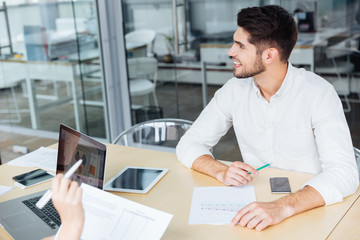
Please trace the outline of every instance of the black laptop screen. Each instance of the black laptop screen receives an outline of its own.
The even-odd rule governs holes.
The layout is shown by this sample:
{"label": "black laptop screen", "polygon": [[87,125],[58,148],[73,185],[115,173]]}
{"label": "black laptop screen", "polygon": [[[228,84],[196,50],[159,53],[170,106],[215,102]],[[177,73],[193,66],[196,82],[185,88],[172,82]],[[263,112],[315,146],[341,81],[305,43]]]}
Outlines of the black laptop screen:
{"label": "black laptop screen", "polygon": [[84,160],[79,168],[70,179],[78,182],[79,184],[85,183],[98,188],[103,189],[105,167],[106,149],[105,145],[93,139],[62,124],[61,123],[59,134],[58,156],[57,165],[57,173],[66,173],[71,166],[80,159]]}

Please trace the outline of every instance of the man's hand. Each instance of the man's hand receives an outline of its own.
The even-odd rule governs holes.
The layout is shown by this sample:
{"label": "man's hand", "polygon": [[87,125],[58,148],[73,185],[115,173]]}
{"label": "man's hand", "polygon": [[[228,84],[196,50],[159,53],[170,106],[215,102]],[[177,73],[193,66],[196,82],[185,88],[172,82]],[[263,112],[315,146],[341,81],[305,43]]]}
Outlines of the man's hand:
{"label": "man's hand", "polygon": [[[245,163],[237,161],[234,162],[230,167],[216,160],[210,155],[202,155],[193,162],[192,169],[197,171],[208,175],[215,178],[219,181],[229,186],[236,186],[243,185],[247,184],[252,181],[252,175],[257,175],[260,173],[256,169]],[[250,176],[249,171],[251,174]]]}
{"label": "man's hand", "polygon": [[234,186],[245,185],[252,181],[253,179],[249,172],[254,175],[259,175],[258,171],[249,165],[245,163],[237,161],[235,161],[231,166],[219,172],[216,176],[217,179],[225,184],[229,186]]}
{"label": "man's hand", "polygon": [[278,201],[272,202],[254,202],[245,207],[239,211],[230,224],[233,226],[239,223],[241,226],[260,231],[269,226],[277,224],[293,214],[290,208]]}
{"label": "man's hand", "polygon": [[269,226],[277,224],[289,217],[307,210],[322,206],[326,203],[323,198],[317,190],[310,186],[305,186],[304,188],[294,193],[287,196],[281,198],[272,202],[254,202],[240,210],[237,214],[233,219],[231,223],[234,227],[238,222],[241,226],[246,227],[260,231],[264,229]]}

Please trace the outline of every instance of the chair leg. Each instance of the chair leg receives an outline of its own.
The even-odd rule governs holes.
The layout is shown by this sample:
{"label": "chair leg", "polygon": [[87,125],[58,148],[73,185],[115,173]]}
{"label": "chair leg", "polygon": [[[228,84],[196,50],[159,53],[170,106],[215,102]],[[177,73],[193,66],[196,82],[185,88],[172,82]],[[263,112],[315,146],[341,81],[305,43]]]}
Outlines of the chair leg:
{"label": "chair leg", "polygon": [[345,105],[346,103],[346,108],[344,108],[344,112],[350,112],[351,111],[351,107],[348,96],[346,95],[344,95]]}
{"label": "chair leg", "polygon": [[10,111],[4,110],[0,110],[0,112],[10,112],[8,113],[15,112],[16,114],[16,118],[14,119],[0,119],[0,123],[20,123],[21,121],[21,116],[19,106],[16,97],[16,95],[14,87],[10,87],[12,98],[14,104],[15,110],[8,110]]}
{"label": "chair leg", "polygon": [[[359,81],[356,80],[354,74],[351,74],[350,77],[351,77],[349,81],[350,82],[349,85],[349,93],[353,92],[352,91],[352,90],[357,94],[357,98],[356,99],[352,98],[349,99],[349,102],[354,103],[360,103],[360,98]],[[355,85],[355,89],[352,89],[352,85],[353,86]],[[354,82],[355,80],[355,83]]]}
{"label": "chair leg", "polygon": [[155,91],[153,91],[153,95],[155,106],[158,106],[158,102]]}
{"label": "chair leg", "polygon": [[21,121],[21,116],[19,106],[16,98],[16,94],[14,88],[14,87],[11,88],[12,94],[12,95],[16,111],[17,118],[12,122],[20,123]]}

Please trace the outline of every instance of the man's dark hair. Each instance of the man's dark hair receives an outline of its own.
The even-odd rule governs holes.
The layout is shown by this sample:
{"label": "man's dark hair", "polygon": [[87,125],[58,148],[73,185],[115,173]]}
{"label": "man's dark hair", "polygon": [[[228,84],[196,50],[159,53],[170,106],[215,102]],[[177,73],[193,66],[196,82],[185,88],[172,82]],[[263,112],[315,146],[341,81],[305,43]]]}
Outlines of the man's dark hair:
{"label": "man's dark hair", "polygon": [[267,48],[273,47],[278,49],[280,60],[284,62],[288,60],[292,50],[296,43],[298,34],[296,24],[292,16],[282,7],[275,5],[269,5],[261,7],[252,7],[243,9],[237,13],[237,22],[238,26],[244,29],[249,35],[248,41],[252,44],[256,46],[258,55],[260,54]]}

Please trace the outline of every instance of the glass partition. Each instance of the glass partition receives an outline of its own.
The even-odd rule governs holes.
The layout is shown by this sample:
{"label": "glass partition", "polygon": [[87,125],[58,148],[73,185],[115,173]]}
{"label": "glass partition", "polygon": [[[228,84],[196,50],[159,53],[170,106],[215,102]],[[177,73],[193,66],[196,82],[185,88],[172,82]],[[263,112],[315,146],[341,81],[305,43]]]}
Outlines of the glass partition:
{"label": "glass partition", "polygon": [[[360,17],[358,1],[352,0],[341,1],[335,0],[302,1],[298,0],[273,0],[245,1],[227,0],[223,1],[209,0],[153,0],[149,1],[133,0],[123,0],[125,29],[127,33],[140,30],[152,30],[156,35],[150,45],[144,43],[142,57],[155,57],[158,62],[158,75],[156,83],[156,95],[160,109],[148,109],[155,104],[150,97],[150,102],[137,102],[133,93],[132,100],[137,107],[147,109],[143,111],[147,118],[137,119],[134,114],[133,123],[161,116],[182,118],[190,120],[195,120],[203,108],[213,96],[214,92],[232,77],[233,63],[226,54],[232,43],[232,36],[237,27],[236,20],[236,15],[239,10],[246,7],[274,4],[280,5],[293,14],[299,30],[299,38],[295,48],[290,58],[291,63],[299,67],[303,67],[322,75],[325,79],[333,83],[344,103],[344,107],[350,128],[354,129],[355,123],[354,109],[358,107],[359,98],[357,93],[360,91],[358,82],[359,55],[354,53],[342,58],[349,58],[355,66],[354,71],[347,73],[326,72],[320,73],[320,65],[324,62],[329,63],[325,53],[327,47],[339,44],[344,44],[343,40],[351,40],[345,44],[351,47],[358,51],[358,42]],[[215,157],[222,159],[230,159],[235,160],[241,158],[233,132],[231,129],[214,150]],[[360,146],[358,134],[355,129],[353,135],[354,145]],[[136,57],[135,52],[129,52],[128,59]],[[125,36],[128,45],[131,40]],[[130,75],[130,86],[133,79]],[[162,111],[160,115],[155,111]]]}
{"label": "glass partition", "polygon": [[63,0],[59,1],[51,0],[23,1],[6,1],[6,11],[0,11],[0,25],[5,27],[8,22],[10,28],[1,27],[0,47],[11,46],[7,48],[1,48],[0,61],[0,81],[1,101],[6,101],[2,108],[8,110],[2,113],[0,122],[14,126],[58,132],[59,124],[63,123],[92,136],[107,139],[108,131],[106,116],[104,81],[100,56],[96,0]]}
{"label": "glass partition", "polygon": [[[236,28],[236,14],[241,8],[271,4],[279,4],[288,10],[296,19],[299,30],[299,39],[290,57],[290,62],[299,67],[304,67],[317,73],[333,84],[343,102],[355,146],[360,147],[360,136],[357,123],[360,98],[359,73],[359,25],[360,21],[359,2],[354,0],[319,0],[311,1],[289,0],[247,0],[243,1],[231,0],[121,0],[123,11],[128,73],[129,79],[119,79],[123,83],[128,80],[131,98],[132,120],[133,124],[154,118],[171,117],[195,120],[203,108],[213,96],[214,92],[232,77],[232,62],[226,54],[232,43],[232,35]],[[98,29],[97,0],[6,0],[6,12],[0,10],[0,81],[0,124],[57,132],[61,122],[92,136],[108,139],[108,130],[106,95]],[[234,160],[241,158],[233,132],[231,130],[213,151],[218,159]],[[327,58],[326,51],[332,47],[345,47],[349,53],[335,60],[352,64],[351,71],[341,72],[321,71],[323,64],[332,64],[331,59]],[[119,22],[109,16],[108,23]]]}

